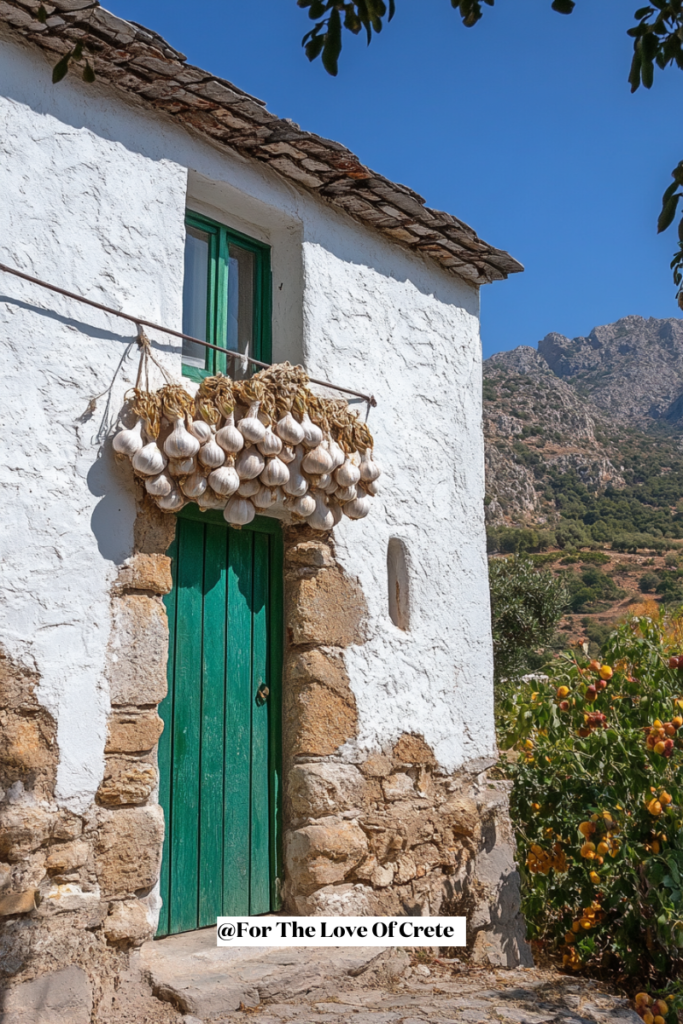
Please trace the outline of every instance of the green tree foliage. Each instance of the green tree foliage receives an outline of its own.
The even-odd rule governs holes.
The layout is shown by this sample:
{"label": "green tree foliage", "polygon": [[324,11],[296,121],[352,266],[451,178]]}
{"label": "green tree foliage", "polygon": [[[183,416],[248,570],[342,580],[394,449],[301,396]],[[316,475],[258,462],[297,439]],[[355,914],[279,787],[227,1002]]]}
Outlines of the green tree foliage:
{"label": "green tree foliage", "polygon": [[504,707],[505,746],[519,752],[509,767],[513,778],[512,809],[518,828],[519,861],[523,878],[523,906],[532,935],[563,948],[565,966],[578,970],[587,965],[631,975],[662,988],[683,977],[683,699],[683,670],[677,668],[682,623],[664,624],[643,618],[631,620],[609,636],[603,649],[604,663],[579,661],[570,653],[552,662],[544,679],[520,685]]}
{"label": "green tree foliage", "polygon": [[489,569],[495,678],[498,685],[504,679],[514,678],[536,667],[536,652],[551,641],[556,627],[566,607],[567,597],[563,582],[546,569],[538,568],[529,559],[511,558],[490,560]]}
{"label": "green tree foliage", "polygon": [[[305,52],[310,61],[319,57],[329,74],[337,76],[345,29],[355,35],[364,30],[369,44],[373,33],[379,33],[386,21],[391,21],[396,11],[396,0],[297,0],[298,6],[307,10],[309,17],[317,24],[302,38]],[[653,86],[655,67],[663,69],[672,64],[683,70],[683,0],[653,0],[652,4],[639,8],[635,13],[635,25],[627,31],[633,42],[633,55],[628,81],[634,93],[641,85],[649,90]],[[679,201],[683,196],[683,161],[671,172],[674,180],[663,196],[657,231],[665,231],[675,218]],[[451,6],[458,12],[465,27],[473,27],[483,16],[485,6],[494,7],[494,0],[450,0]],[[671,264],[677,289],[679,305],[683,308],[683,216],[678,225],[679,248]],[[576,0],[552,0],[551,9],[567,16],[575,10]]]}

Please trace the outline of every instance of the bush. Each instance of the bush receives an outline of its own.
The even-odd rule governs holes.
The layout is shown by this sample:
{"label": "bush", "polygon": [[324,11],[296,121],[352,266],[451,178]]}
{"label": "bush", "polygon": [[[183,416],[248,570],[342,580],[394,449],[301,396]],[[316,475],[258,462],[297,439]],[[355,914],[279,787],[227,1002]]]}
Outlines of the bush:
{"label": "bush", "polygon": [[681,631],[667,639],[659,622],[644,616],[617,629],[607,641],[603,653],[614,672],[602,690],[598,681],[611,673],[596,662],[578,662],[572,654],[560,656],[547,670],[548,678],[521,686],[503,709],[508,743],[522,752],[509,769],[513,778],[512,811],[518,830],[518,850],[523,882],[523,907],[532,936],[562,947],[565,966],[577,970],[584,966],[637,976],[660,985],[683,973],[683,770],[682,707],[683,671],[669,668],[669,656],[680,649]]}
{"label": "bush", "polygon": [[639,579],[639,588],[641,592],[646,593],[655,592],[659,586],[660,580],[659,576],[653,572],[647,572]]}

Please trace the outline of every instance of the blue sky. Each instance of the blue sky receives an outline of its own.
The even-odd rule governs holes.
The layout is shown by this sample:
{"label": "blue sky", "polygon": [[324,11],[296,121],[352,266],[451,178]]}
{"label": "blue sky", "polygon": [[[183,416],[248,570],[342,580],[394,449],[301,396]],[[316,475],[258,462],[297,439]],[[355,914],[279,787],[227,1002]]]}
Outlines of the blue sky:
{"label": "blue sky", "polygon": [[447,0],[397,0],[397,17],[368,49],[360,38],[346,40],[337,79],[305,59],[299,43],[310,22],[294,0],[167,0],[103,0],[113,12],[157,30],[193,62],[266,100],[270,109],[312,131],[342,141],[374,169],[417,190],[433,206],[450,211],[473,226],[489,242],[507,250],[524,263],[526,272],[482,289],[482,335],[485,355],[521,344],[533,345],[550,330],[574,336],[628,314],[659,317],[679,316],[668,266],[675,243],[674,231],[657,238],[655,229],[660,197],[683,150],[680,128],[682,74],[671,69],[656,75],[654,88],[631,96],[627,82],[631,43],[625,34],[637,5],[620,0],[580,0],[572,17],[552,13],[549,0],[499,0],[475,28],[466,31]]}

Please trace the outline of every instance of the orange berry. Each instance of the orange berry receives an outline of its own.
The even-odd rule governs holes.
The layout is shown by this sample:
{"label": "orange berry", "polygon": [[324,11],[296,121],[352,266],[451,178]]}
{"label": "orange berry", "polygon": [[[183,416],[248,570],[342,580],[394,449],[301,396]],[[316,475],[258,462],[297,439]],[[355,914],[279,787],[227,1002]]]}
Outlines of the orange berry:
{"label": "orange berry", "polygon": [[654,1017],[652,1013],[647,1010],[643,1015],[644,1024],[654,1024]]}
{"label": "orange berry", "polygon": [[683,718],[679,715],[672,718],[672,724],[676,730],[680,729],[683,724]]}
{"label": "orange berry", "polygon": [[662,791],[659,795],[659,800],[661,804],[665,806],[671,803],[673,799],[671,795],[667,791]]}
{"label": "orange berry", "polygon": [[598,844],[597,851],[600,855],[604,855],[609,852],[609,848],[608,844],[603,841]]}
{"label": "orange berry", "polygon": [[653,1011],[657,1011],[662,1016],[668,1012],[668,1006],[664,999],[660,999],[654,1002],[653,1007],[652,1006]]}
{"label": "orange berry", "polygon": [[613,675],[613,671],[611,667],[607,665],[602,665],[599,671],[600,676],[603,680],[607,680],[611,679]]}
{"label": "orange berry", "polygon": [[578,827],[579,832],[586,837],[590,836],[595,830],[595,826],[592,822],[584,821]]}
{"label": "orange berry", "polygon": [[641,992],[635,996],[635,1002],[636,1006],[642,1005],[643,1006],[649,1006],[652,1000],[650,996],[647,993]]}
{"label": "orange berry", "polygon": [[662,812],[662,806],[659,800],[655,799],[652,799],[647,806],[649,813],[654,816],[659,816]]}
{"label": "orange berry", "polygon": [[590,881],[596,885],[600,883],[600,877],[598,873],[592,870],[589,874]]}
{"label": "orange berry", "polygon": [[563,685],[558,688],[556,693],[557,697],[562,698],[567,697],[570,692],[568,686]]}
{"label": "orange berry", "polygon": [[654,1024],[666,1024],[664,1017],[660,1015],[656,1015],[654,1018]]}
{"label": "orange berry", "polygon": [[654,746],[654,752],[659,755],[663,755],[666,748],[665,743],[660,740]]}

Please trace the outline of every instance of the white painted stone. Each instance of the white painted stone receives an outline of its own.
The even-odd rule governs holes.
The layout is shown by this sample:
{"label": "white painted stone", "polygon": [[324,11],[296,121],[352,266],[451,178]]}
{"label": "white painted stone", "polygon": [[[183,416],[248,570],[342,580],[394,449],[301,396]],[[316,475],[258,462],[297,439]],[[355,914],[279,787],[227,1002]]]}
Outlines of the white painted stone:
{"label": "white painted stone", "polygon": [[[180,328],[185,203],[271,244],[273,252],[274,360],[305,361],[310,373],[378,396],[369,420],[383,474],[370,516],[359,522],[344,520],[335,531],[337,551],[346,571],[359,578],[369,606],[368,643],[345,650],[344,656],[359,712],[359,740],[346,746],[349,761],[394,742],[405,729],[422,734],[446,770],[494,751],[491,644],[483,513],[484,481],[478,291],[317,200],[267,168],[201,141],[163,117],[133,106],[102,85],[87,86],[71,76],[54,89],[47,60],[32,48],[0,38],[0,260],[112,306]],[[107,388],[134,332],[126,323],[1,274],[0,329],[4,357],[0,387],[0,477],[6,528],[1,542],[0,637],[12,654],[38,670],[40,700],[57,719],[60,756],[57,790],[58,801],[78,812],[90,804],[102,776],[109,694],[105,671],[110,625],[110,590],[119,564],[131,555],[135,511],[130,468],[116,463],[102,438],[136,372],[135,352],[123,363],[103,426],[104,399],[91,419],[80,420],[90,398]],[[386,547],[393,536],[406,545],[411,590],[409,630],[397,629],[388,615]],[[158,358],[181,380],[178,341],[150,332]]]}

